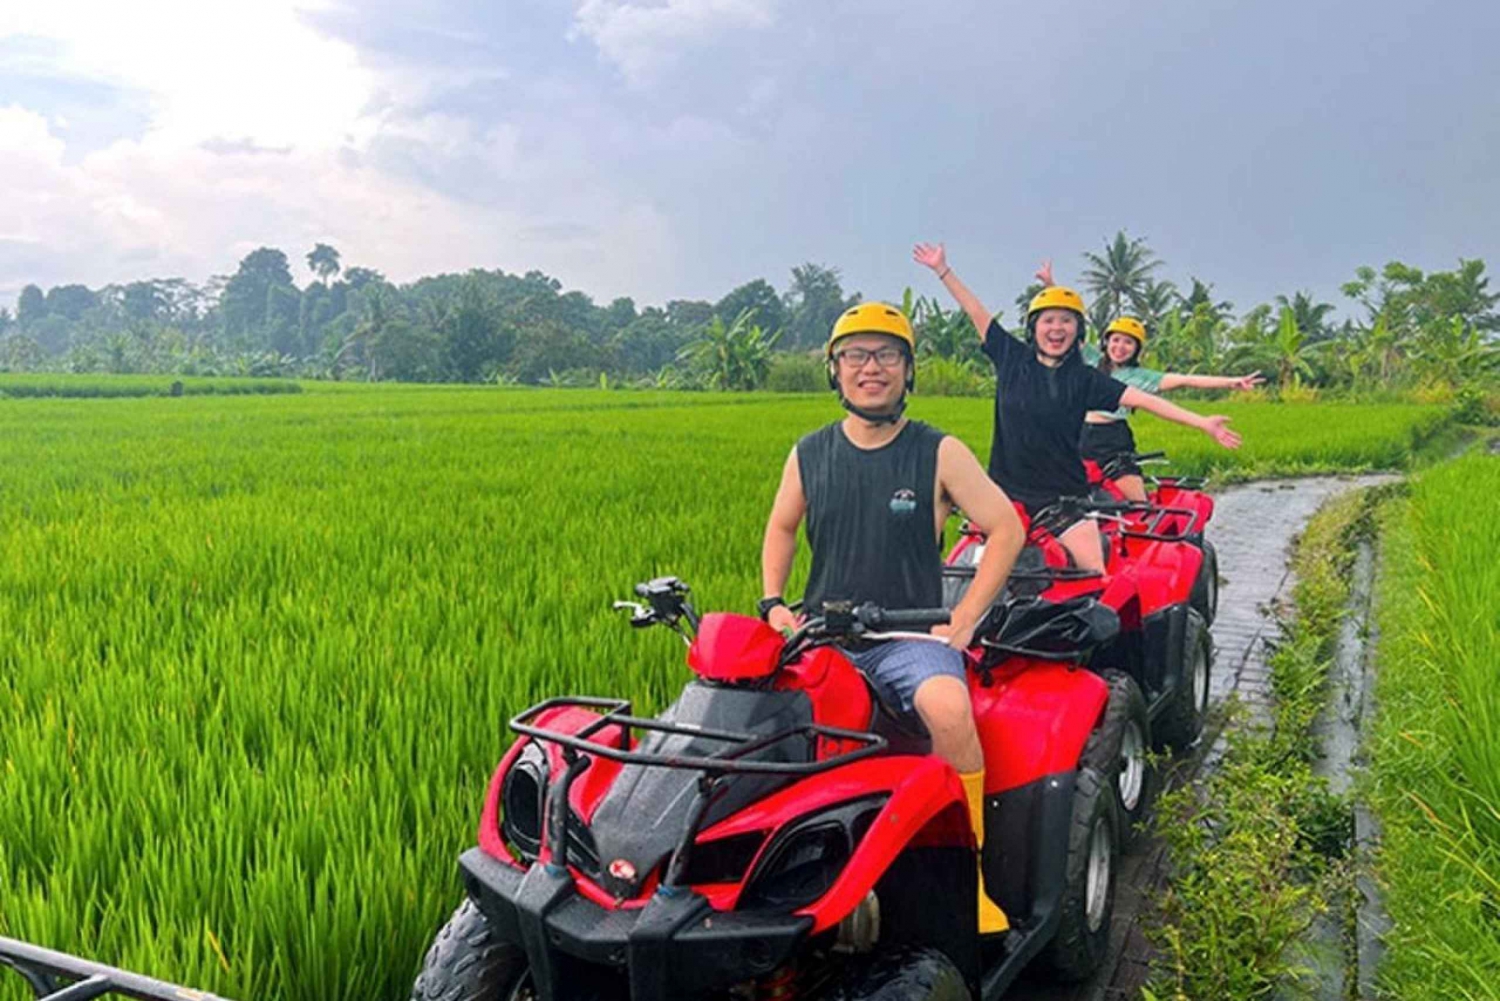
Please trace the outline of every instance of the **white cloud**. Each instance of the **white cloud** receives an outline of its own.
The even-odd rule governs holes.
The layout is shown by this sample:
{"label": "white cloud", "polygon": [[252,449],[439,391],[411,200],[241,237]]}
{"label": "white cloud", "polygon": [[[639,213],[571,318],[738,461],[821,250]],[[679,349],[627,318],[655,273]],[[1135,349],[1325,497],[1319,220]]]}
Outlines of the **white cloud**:
{"label": "white cloud", "polygon": [[659,5],[619,0],[582,0],[575,14],[574,33],[589,38],[633,85],[648,85],[687,48],[708,44],[738,29],[764,29],[773,23],[781,0],[667,0]]}
{"label": "white cloud", "polygon": [[0,103],[0,303],[7,306],[25,282],[102,284],[176,274],[196,281],[233,269],[240,257],[261,245],[279,246],[296,265],[317,240],[336,244],[348,263],[375,267],[397,280],[470,267],[542,268],[600,295],[662,289],[671,279],[670,227],[649,201],[612,183],[608,167],[570,140],[526,138],[515,124],[482,124],[463,114],[415,110],[446,83],[504,78],[495,67],[363,66],[355,48],[322,35],[300,16],[312,6],[307,0],[154,0],[138,3],[56,0],[51,5],[0,3],[0,40],[24,38],[9,69],[45,79],[90,82],[133,94],[148,113],[139,133],[89,151],[71,148],[65,124],[32,108]]}
{"label": "white cloud", "polygon": [[[365,113],[375,89],[375,77],[360,66],[354,48],[316,33],[299,15],[321,6],[317,0],[141,0],[51,0],[47,3],[12,3],[0,7],[0,39],[15,37],[50,42],[47,71],[65,78],[95,82],[143,94],[152,109],[147,139],[153,146],[179,148],[217,139],[265,146],[327,148],[368,138],[376,123]],[[22,58],[33,72],[42,57],[30,50]]]}

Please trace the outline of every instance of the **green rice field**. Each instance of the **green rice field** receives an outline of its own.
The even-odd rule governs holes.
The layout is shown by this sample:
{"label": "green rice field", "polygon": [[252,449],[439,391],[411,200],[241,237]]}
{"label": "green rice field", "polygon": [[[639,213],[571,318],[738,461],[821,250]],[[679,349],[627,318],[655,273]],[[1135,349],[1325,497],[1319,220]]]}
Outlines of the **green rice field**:
{"label": "green rice field", "polygon": [[[665,633],[635,634],[608,607],[638,579],[674,572],[693,584],[702,607],[749,609],[758,595],[760,534],[784,457],[799,435],[841,414],[831,398],[443,387],[305,387],[298,394],[77,399],[0,398],[0,932],[244,1000],[327,1001],[404,998],[430,937],[460,897],[454,859],[470,843],[487,777],[509,740],[504,721],[533,700],[560,693],[631,694],[648,710],[666,702],[685,678],[680,641]],[[1169,448],[1181,469],[1235,475],[1403,465],[1446,421],[1443,409],[1409,406],[1222,404],[1248,442],[1238,454],[1220,451],[1201,435],[1141,419],[1141,446]],[[962,436],[985,458],[991,405],[983,399],[915,399],[911,413]],[[3,1001],[27,997],[15,977],[0,980]]]}
{"label": "green rice field", "polygon": [[1500,562],[1500,525],[1494,517],[1500,492],[1500,457],[1477,455],[1433,469],[1414,480],[1410,499],[1387,514],[1381,594],[1378,696],[1380,714],[1369,748],[1373,798],[1385,830],[1379,871],[1392,921],[1383,973],[1386,996],[1407,999],[1500,999]]}

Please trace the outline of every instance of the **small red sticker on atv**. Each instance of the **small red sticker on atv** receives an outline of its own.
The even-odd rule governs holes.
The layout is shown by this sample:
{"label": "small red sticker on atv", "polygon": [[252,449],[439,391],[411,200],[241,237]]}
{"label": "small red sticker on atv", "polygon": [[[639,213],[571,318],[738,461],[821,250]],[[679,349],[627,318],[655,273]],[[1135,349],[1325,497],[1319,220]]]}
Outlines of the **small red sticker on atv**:
{"label": "small red sticker on atv", "polygon": [[617,879],[628,881],[633,881],[637,874],[635,867],[626,859],[616,859],[609,863],[608,870],[609,874]]}

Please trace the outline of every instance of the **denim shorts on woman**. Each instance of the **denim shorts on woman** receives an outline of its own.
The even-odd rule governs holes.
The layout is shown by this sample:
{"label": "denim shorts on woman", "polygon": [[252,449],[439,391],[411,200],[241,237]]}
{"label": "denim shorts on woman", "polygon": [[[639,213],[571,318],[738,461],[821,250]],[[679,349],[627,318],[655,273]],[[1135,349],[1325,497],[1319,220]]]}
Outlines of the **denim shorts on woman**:
{"label": "denim shorts on woman", "polygon": [[966,682],[964,655],[945,643],[917,640],[893,640],[879,643],[860,651],[844,651],[879,690],[882,700],[908,714],[914,713],[914,696],[919,686],[932,677],[947,676]]}

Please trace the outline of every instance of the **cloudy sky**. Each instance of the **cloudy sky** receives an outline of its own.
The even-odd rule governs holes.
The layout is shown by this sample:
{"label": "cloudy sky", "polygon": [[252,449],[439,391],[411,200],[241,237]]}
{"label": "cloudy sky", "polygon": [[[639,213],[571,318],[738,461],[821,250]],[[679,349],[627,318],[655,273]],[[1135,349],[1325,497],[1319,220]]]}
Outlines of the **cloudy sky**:
{"label": "cloudy sky", "polygon": [[866,297],[897,296],[904,285],[938,291],[908,260],[914,239],[943,240],[958,271],[993,305],[1007,304],[1042,256],[1056,257],[1060,281],[1077,276],[1080,253],[1120,229],[1148,239],[1180,283],[1195,273],[1242,307],[1302,287],[1331,300],[1357,265],[1399,258],[1430,270],[1476,255],[1500,266],[1500,4],[1480,0],[1432,5],[1399,0],[1094,0],[1024,4],[1000,0],[15,0],[0,1],[0,305],[10,305],[21,286],[228,273],[255,246],[280,246],[297,263],[316,240],[397,280],[470,267],[544,270],[600,299],[713,298],[755,276],[784,287],[790,266],[810,260],[837,266]]}

